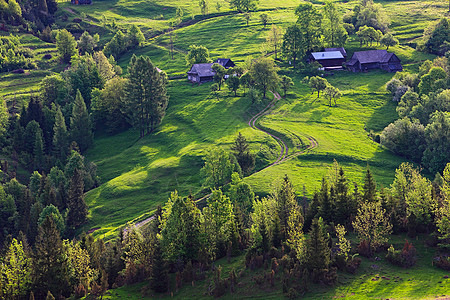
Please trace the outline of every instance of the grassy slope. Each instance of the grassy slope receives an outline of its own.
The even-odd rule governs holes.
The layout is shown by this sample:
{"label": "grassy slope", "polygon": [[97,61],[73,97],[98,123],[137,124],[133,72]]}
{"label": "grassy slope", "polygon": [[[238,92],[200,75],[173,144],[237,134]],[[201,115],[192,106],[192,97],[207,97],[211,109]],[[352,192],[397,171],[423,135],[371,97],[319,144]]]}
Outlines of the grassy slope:
{"label": "grassy slope", "polygon": [[[418,252],[418,261],[414,267],[407,269],[394,266],[384,259],[384,254],[380,254],[378,260],[362,258],[362,264],[356,274],[349,274],[345,272],[340,272],[336,286],[328,287],[321,285],[312,285],[302,299],[332,299],[337,298],[350,299],[434,299],[448,297],[450,288],[450,280],[443,277],[449,273],[431,266],[434,250],[424,246],[422,242],[427,236],[423,236],[413,242]],[[226,278],[233,268],[238,275],[242,270],[242,275],[238,278],[239,283],[234,294],[228,293],[220,299],[287,299],[282,293],[281,278],[281,273],[275,275],[275,286],[271,287],[267,281],[262,285],[257,285],[253,278],[269,272],[261,269],[254,271],[246,270],[243,255],[232,259],[229,264],[225,259],[217,260],[216,265],[222,265],[222,277]],[[187,284],[174,294],[173,299],[212,299],[213,297],[204,294],[212,282],[208,280],[196,281],[194,286]],[[109,291],[104,299],[149,299],[142,296],[140,291],[146,283],[136,284]],[[402,249],[404,242],[405,236],[393,236],[390,241],[396,249]],[[173,298],[170,296],[159,296],[160,299]]]}
{"label": "grassy slope", "polygon": [[169,88],[170,97],[170,105],[163,123],[157,133],[137,141],[137,132],[131,130],[115,136],[107,136],[96,139],[93,148],[88,151],[87,157],[96,162],[99,168],[99,175],[104,184],[100,187],[88,193],[86,199],[91,209],[91,220],[88,226],[95,227],[99,226],[103,228],[95,234],[103,233],[114,234],[111,230],[165,202],[171,191],[177,190],[185,196],[190,192],[195,194],[201,191],[202,176],[198,173],[203,163],[201,157],[206,149],[213,144],[228,145],[240,130],[253,141],[255,150],[263,145],[276,147],[276,143],[261,133],[251,130],[245,126],[249,108],[248,101],[242,97],[223,97],[219,100],[209,96],[209,85],[195,86],[183,81],[172,81]]}

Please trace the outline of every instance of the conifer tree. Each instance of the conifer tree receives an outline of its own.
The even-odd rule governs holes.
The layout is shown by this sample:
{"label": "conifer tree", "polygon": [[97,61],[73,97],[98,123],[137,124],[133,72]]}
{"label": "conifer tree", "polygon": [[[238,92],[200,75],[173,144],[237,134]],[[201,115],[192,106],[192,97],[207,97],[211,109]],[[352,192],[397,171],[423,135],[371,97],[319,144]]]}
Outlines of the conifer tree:
{"label": "conifer tree", "polygon": [[280,220],[282,239],[286,241],[288,229],[289,228],[288,223],[289,216],[293,210],[298,210],[299,208],[296,199],[295,193],[289,178],[286,174],[276,196],[278,203],[278,216]]}
{"label": "conifer tree", "polygon": [[152,290],[158,293],[162,293],[167,292],[169,284],[168,270],[165,259],[164,259],[162,247],[160,242],[156,241],[154,248],[153,260],[152,273],[150,280],[150,286]]}
{"label": "conifer tree", "polygon": [[92,124],[83,98],[79,90],[77,90],[75,101],[73,106],[72,113],[70,120],[70,132],[71,140],[76,142],[83,153],[92,144],[93,140]]}
{"label": "conifer tree", "polygon": [[47,291],[57,295],[66,295],[70,293],[69,270],[68,259],[65,248],[61,239],[60,235],[52,218],[48,216],[38,229],[38,234],[35,245],[34,262],[34,271],[35,283],[34,281],[35,290],[39,296],[38,298],[42,298]]}
{"label": "conifer tree", "polygon": [[363,192],[363,201],[366,202],[372,202],[376,201],[377,193],[376,187],[376,183],[369,168],[367,168],[367,169],[364,181]]}
{"label": "conifer tree", "polygon": [[255,156],[250,153],[249,144],[245,137],[239,132],[238,136],[235,140],[233,146],[232,144],[231,149],[237,160],[241,168],[245,175],[249,175],[253,169],[255,165]]}
{"label": "conifer tree", "polygon": [[88,207],[84,200],[84,185],[83,178],[81,172],[76,168],[71,179],[70,184],[68,195],[68,206],[69,210],[67,218],[67,223],[69,226],[76,227],[84,223],[86,220],[88,213]]}
{"label": "conifer tree", "polygon": [[37,133],[36,134],[34,148],[33,155],[34,153],[34,167],[35,169],[40,171],[43,169],[45,161],[44,152],[44,148],[43,141],[42,132],[43,131],[39,130],[35,132]]}
{"label": "conifer tree", "polygon": [[68,136],[67,129],[64,118],[61,111],[61,108],[58,106],[53,129],[54,133],[53,138],[53,143],[55,156],[62,161],[65,161],[68,153]]}
{"label": "conifer tree", "polygon": [[325,226],[322,218],[317,219],[314,219],[312,223],[311,229],[306,244],[306,255],[308,268],[310,271],[315,270],[320,270],[328,268],[330,261],[330,249],[327,243],[327,235],[325,230]]}
{"label": "conifer tree", "polygon": [[334,204],[332,201],[328,188],[328,183],[325,177],[323,178],[322,179],[322,184],[321,188],[319,192],[319,216],[322,217],[325,222],[332,222],[334,218]]}
{"label": "conifer tree", "polygon": [[164,73],[160,73],[153,64],[148,56],[141,56],[137,57],[133,54],[128,69],[129,79],[125,87],[126,98],[125,96],[124,112],[133,126],[138,128],[140,133],[140,138],[153,131],[163,118],[168,104],[168,97],[166,91],[166,78]]}

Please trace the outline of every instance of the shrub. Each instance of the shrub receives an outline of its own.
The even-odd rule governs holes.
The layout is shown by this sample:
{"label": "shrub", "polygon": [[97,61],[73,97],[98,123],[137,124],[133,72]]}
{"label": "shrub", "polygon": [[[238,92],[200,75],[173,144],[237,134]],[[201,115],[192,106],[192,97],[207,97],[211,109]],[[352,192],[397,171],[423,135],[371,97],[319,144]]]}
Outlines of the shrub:
{"label": "shrub", "polygon": [[353,257],[347,261],[346,267],[346,271],[352,274],[355,274],[360,265],[362,260],[358,257]]}
{"label": "shrub", "polygon": [[440,255],[436,257],[435,257],[433,261],[433,265],[444,270],[449,271],[450,271],[450,256],[446,255]]}
{"label": "shrub", "polygon": [[44,59],[48,60],[52,58],[52,55],[48,53],[44,55],[43,58]]}
{"label": "shrub", "polygon": [[369,243],[367,240],[363,240],[359,243],[358,248],[358,253],[363,256],[366,257],[371,257],[372,254]]}
{"label": "shrub", "polygon": [[407,268],[411,267],[416,264],[417,258],[416,250],[413,245],[406,240],[404,246],[402,250],[395,250],[393,246],[391,245],[386,256],[387,260],[391,262],[392,264]]}

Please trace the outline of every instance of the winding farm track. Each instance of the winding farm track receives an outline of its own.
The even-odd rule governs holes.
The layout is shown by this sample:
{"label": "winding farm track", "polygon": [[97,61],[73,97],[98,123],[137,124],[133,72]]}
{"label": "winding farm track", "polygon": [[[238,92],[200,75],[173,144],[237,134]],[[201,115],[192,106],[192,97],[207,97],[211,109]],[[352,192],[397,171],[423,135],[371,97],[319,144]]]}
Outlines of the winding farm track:
{"label": "winding farm track", "polygon": [[[306,136],[306,137],[310,143],[306,148],[289,155],[289,150],[287,145],[282,138],[266,131],[258,127],[258,122],[262,117],[271,113],[274,109],[276,104],[281,98],[279,94],[273,91],[274,98],[266,107],[256,114],[248,121],[248,125],[254,129],[262,132],[268,135],[273,138],[279,143],[281,148],[280,153],[276,160],[272,163],[257,172],[260,172],[268,168],[276,165],[286,161],[297,156],[305,153],[313,149],[318,147],[319,144],[315,138],[311,136]],[[145,225],[154,219],[154,216],[151,216],[141,221],[137,222],[133,225],[130,226],[133,228],[139,228]],[[211,195],[210,193],[194,201],[197,203],[200,203],[207,200]],[[128,226],[124,231],[125,235],[128,230]]]}

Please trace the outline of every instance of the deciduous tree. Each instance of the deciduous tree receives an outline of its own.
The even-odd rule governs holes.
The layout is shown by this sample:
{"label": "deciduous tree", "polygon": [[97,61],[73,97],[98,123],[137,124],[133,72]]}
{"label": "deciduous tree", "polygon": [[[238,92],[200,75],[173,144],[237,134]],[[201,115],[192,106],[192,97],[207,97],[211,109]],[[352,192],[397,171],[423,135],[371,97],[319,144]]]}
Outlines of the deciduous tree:
{"label": "deciduous tree", "polygon": [[278,86],[279,82],[279,78],[277,72],[277,68],[273,60],[269,58],[263,57],[253,63],[249,71],[249,73],[255,86],[263,93],[263,98],[266,98],[266,94],[269,89],[274,89]]}
{"label": "deciduous tree", "polygon": [[76,43],[75,39],[70,32],[69,32],[65,29],[61,29],[58,33],[56,37],[56,44],[61,60],[65,63],[70,63],[71,59],[72,55],[73,56],[77,53],[76,50],[77,43]]}

